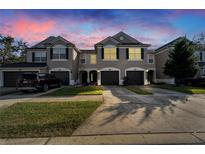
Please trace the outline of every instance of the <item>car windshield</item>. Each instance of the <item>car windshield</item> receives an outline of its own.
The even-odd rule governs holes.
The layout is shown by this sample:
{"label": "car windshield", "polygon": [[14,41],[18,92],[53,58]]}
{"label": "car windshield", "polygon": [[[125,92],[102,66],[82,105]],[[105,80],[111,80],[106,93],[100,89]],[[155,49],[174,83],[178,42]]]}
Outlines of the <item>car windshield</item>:
{"label": "car windshield", "polygon": [[21,76],[20,77],[24,79],[34,79],[38,76],[35,74],[21,74]]}

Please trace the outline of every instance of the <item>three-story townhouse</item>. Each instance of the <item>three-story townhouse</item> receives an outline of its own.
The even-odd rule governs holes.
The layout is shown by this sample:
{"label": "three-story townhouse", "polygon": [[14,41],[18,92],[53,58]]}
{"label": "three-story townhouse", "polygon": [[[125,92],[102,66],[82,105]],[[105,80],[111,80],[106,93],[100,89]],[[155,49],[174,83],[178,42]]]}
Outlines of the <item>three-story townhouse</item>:
{"label": "three-story townhouse", "polygon": [[95,82],[99,85],[122,85],[125,78],[127,78],[127,82],[131,85],[133,84],[137,85],[141,85],[148,84],[155,81],[155,64],[154,55],[153,51],[146,50],[150,45],[142,43],[123,32],[120,32],[115,35],[111,37],[111,36],[108,37],[96,44],[95,45],[95,50],[81,50],[80,54],[79,69],[79,83]]}

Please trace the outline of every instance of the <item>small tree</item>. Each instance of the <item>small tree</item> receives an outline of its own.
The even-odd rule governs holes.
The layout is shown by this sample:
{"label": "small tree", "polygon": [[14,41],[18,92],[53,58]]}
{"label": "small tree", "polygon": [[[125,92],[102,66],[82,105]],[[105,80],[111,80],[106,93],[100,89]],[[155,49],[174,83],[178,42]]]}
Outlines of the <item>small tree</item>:
{"label": "small tree", "polygon": [[20,41],[14,39],[13,37],[9,36],[4,36],[0,35],[0,55],[1,59],[0,59],[2,64],[9,63],[24,61],[25,53],[27,46],[25,41],[24,43],[21,39]]}
{"label": "small tree", "polygon": [[193,77],[195,76],[198,70],[197,62],[197,58],[194,55],[194,47],[192,42],[186,39],[186,37],[183,38],[175,44],[173,51],[172,50],[169,54],[169,58],[166,63],[165,65],[164,72],[165,74],[175,78],[175,81],[176,85],[179,85],[183,79]]}

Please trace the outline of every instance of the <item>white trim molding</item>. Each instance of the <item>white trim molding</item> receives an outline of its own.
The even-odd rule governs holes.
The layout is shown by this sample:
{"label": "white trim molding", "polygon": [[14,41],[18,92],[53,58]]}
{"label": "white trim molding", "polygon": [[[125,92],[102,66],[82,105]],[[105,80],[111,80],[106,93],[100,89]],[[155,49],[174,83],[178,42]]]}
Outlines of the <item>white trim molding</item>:
{"label": "white trim molding", "polygon": [[126,76],[126,72],[129,71],[145,71],[145,69],[144,68],[136,67],[129,67],[131,68],[126,68],[125,70],[125,74]]}
{"label": "white trim molding", "polygon": [[[153,54],[147,54],[147,64],[151,65],[149,64],[155,64],[155,55]],[[153,63],[149,63],[149,56],[153,56]]]}
{"label": "white trim molding", "polygon": [[86,72],[94,71],[98,71],[98,69],[96,68],[82,68],[78,70],[78,72],[83,71],[88,71]]}
{"label": "white trim molding", "polygon": [[68,61],[70,59],[51,59],[51,61],[60,61],[65,62],[63,61]]}
{"label": "white trim molding", "polygon": [[71,70],[67,68],[53,68],[49,70],[49,74],[51,71],[70,71],[71,73]]}
{"label": "white trim molding", "polygon": [[118,71],[119,73],[119,85],[122,85],[123,80],[122,82],[121,77],[121,70],[119,68],[111,67],[105,67],[107,68],[103,68],[99,70],[98,69],[99,74],[98,83],[98,85],[101,85],[101,71]]}

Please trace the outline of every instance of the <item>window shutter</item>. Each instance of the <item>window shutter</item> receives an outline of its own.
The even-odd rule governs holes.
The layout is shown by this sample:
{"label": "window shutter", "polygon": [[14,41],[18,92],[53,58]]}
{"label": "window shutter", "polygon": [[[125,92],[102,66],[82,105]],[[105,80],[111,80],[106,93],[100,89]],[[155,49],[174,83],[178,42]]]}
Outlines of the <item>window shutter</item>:
{"label": "window shutter", "polygon": [[32,62],[36,61],[35,60],[35,52],[32,52]]}
{"label": "window shutter", "polygon": [[201,51],[200,54],[200,61],[203,61],[203,56]]}
{"label": "window shutter", "polygon": [[126,59],[129,59],[129,48],[126,48]]}
{"label": "window shutter", "polygon": [[116,55],[117,53],[117,59],[119,59],[119,48],[117,48],[116,53],[117,51]]}
{"label": "window shutter", "polygon": [[101,58],[104,59],[104,48],[102,48],[101,54]]}
{"label": "window shutter", "polygon": [[50,59],[53,59],[53,48],[50,48]]}
{"label": "window shutter", "polygon": [[144,59],[144,48],[141,48],[141,59]]}
{"label": "window shutter", "polygon": [[69,48],[66,48],[66,59],[69,59]]}

